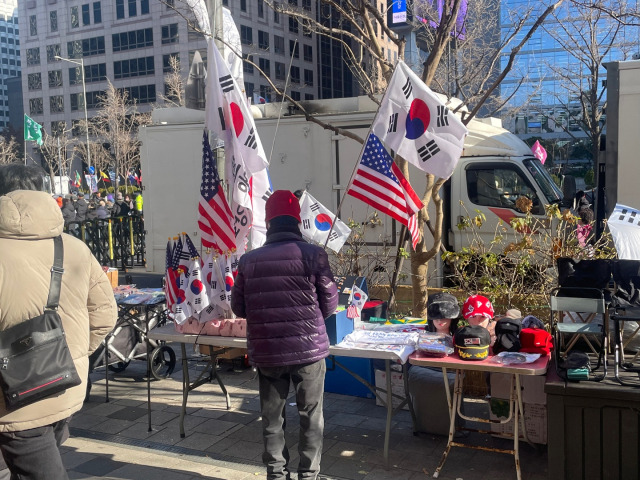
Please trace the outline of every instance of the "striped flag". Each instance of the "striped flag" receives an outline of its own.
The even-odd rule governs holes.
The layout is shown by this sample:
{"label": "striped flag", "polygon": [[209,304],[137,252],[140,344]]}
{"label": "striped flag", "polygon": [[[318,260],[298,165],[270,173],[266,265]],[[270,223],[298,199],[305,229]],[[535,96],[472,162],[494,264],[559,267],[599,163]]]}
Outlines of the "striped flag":
{"label": "striped flag", "polygon": [[167,305],[167,309],[171,311],[176,298],[176,294],[175,273],[172,266],[173,252],[173,246],[169,237],[166,248],[165,275],[165,293]]}
{"label": "striped flag", "polygon": [[361,154],[360,161],[347,193],[380,211],[390,216],[406,226],[410,232],[414,249],[420,238],[420,234],[415,214],[422,208],[423,204],[418,196],[404,177],[376,135],[370,133]]}
{"label": "striped flag", "polygon": [[235,235],[232,225],[233,217],[222,188],[218,171],[209,142],[206,128],[203,133],[203,163],[202,181],[200,191],[200,197],[198,209],[199,215],[198,223],[202,238],[203,247],[213,249],[219,253],[224,253],[236,247]]}

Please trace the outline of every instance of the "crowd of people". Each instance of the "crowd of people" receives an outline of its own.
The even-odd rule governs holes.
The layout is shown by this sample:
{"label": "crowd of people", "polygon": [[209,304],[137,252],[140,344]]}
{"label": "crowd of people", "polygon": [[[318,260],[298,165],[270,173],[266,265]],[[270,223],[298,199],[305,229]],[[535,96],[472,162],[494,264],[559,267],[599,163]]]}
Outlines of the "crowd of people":
{"label": "crowd of people", "polygon": [[81,222],[89,220],[105,219],[115,217],[134,215],[142,215],[143,203],[143,198],[140,192],[135,192],[132,197],[128,194],[124,195],[119,191],[116,195],[108,194],[104,198],[99,191],[90,196],[90,197],[82,192],[77,192],[63,196],[59,195],[53,195],[61,210],[65,224],[66,225],[72,222]]}

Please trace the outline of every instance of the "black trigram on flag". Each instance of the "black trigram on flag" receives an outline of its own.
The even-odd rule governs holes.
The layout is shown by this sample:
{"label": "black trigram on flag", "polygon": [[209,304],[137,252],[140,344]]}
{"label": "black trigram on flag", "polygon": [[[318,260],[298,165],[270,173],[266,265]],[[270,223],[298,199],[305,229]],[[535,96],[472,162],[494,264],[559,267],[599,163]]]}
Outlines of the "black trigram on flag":
{"label": "black trigram on flag", "polygon": [[219,80],[220,85],[223,92],[226,93],[233,90],[234,89],[233,80],[231,75],[225,75],[227,76],[220,77]]}
{"label": "black trigram on flag", "polygon": [[202,301],[200,297],[196,297],[194,300],[194,304],[197,305],[201,304],[202,302]]}
{"label": "black trigram on flag", "polygon": [[428,160],[440,151],[440,149],[434,140],[431,140],[425,145],[418,149],[418,153],[420,157],[423,162]]}
{"label": "black trigram on flag", "polygon": [[271,190],[267,190],[263,196],[262,195],[262,200],[266,202],[270,196],[271,196],[273,192]]}
{"label": "black trigram on flag", "polygon": [[220,296],[220,300],[224,302],[226,299],[226,294],[224,293],[223,292]]}
{"label": "black trigram on flag", "polygon": [[311,225],[310,224],[310,220],[308,219],[303,219],[302,223],[303,229],[310,229]]}
{"label": "black trigram on flag", "polygon": [[635,223],[637,219],[638,221],[637,223],[640,227],[640,216],[639,216],[637,211],[633,210],[622,209],[621,214],[618,219],[620,222],[625,221],[629,223]]}
{"label": "black trigram on flag", "polygon": [[439,127],[448,126],[449,124],[448,119],[448,115],[449,111],[447,107],[443,106],[437,106],[437,126]]}
{"label": "black trigram on flag", "polygon": [[218,112],[221,125],[223,131],[226,130],[226,125],[224,117],[224,113],[222,107],[218,107]]}
{"label": "black trigram on flag", "polygon": [[397,128],[398,113],[393,113],[389,118],[389,125],[387,133],[392,133],[396,132]]}
{"label": "black trigram on flag", "polygon": [[214,306],[210,305],[205,309],[206,314],[212,314],[215,308]]}
{"label": "black trigram on flag", "polygon": [[402,88],[402,90],[404,94],[407,99],[411,96],[413,87],[412,86],[411,80],[408,78],[406,82]]}
{"label": "black trigram on flag", "polygon": [[211,281],[210,284],[210,286],[212,290],[216,290],[217,288],[217,281]]}
{"label": "black trigram on flag", "polygon": [[256,137],[254,133],[254,129],[252,128],[244,144],[246,146],[250,148],[255,149],[257,148],[257,144]]}
{"label": "black trigram on flag", "polygon": [[320,208],[320,207],[318,203],[313,203],[310,207],[311,210],[315,212],[316,210],[317,212]]}
{"label": "black trigram on flag", "polygon": [[338,234],[336,231],[332,231],[330,235],[329,236],[329,240],[333,241],[333,240],[337,239],[339,235]]}

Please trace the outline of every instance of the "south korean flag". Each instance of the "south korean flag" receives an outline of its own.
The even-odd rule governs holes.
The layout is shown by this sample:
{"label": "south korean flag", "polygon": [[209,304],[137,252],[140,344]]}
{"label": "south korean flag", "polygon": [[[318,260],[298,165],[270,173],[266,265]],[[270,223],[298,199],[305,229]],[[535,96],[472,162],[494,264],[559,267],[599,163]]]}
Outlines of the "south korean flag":
{"label": "south korean flag", "polygon": [[354,284],[351,293],[348,304],[353,312],[354,307],[357,312],[357,317],[348,317],[351,318],[358,318],[360,317],[365,304],[369,296],[361,289]]}
{"label": "south korean flag", "polygon": [[388,149],[392,150],[423,171],[445,179],[450,177],[461,155],[468,130],[457,116],[451,112],[438,96],[426,86],[422,80],[403,62],[399,61],[381,103],[380,107],[371,127],[372,131]]}
{"label": "south korean flag", "polygon": [[305,191],[300,200],[301,231],[304,238],[311,240],[323,245],[327,242],[327,246],[336,253],[338,253],[348,238],[351,232],[349,228],[328,209],[318,202],[315,198]]}

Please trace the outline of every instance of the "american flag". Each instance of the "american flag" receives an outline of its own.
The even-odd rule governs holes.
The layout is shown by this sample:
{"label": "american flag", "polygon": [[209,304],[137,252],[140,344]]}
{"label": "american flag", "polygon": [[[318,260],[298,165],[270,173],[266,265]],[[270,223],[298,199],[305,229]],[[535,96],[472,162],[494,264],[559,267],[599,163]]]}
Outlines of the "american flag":
{"label": "american flag", "polygon": [[167,244],[166,256],[165,281],[165,293],[167,305],[167,309],[171,311],[176,298],[176,294],[175,273],[172,266],[173,254],[173,247],[170,237]]}
{"label": "american flag", "polygon": [[198,210],[199,214],[198,224],[202,237],[202,243],[204,247],[213,249],[219,253],[223,253],[235,248],[235,235],[232,225],[232,214],[221,186],[219,175],[208,138],[208,133],[206,128],[203,133],[203,169]]}
{"label": "american flag", "polygon": [[359,164],[347,193],[406,225],[411,234],[414,250],[420,238],[420,234],[415,214],[422,208],[423,204],[379,140],[374,134],[370,133],[362,152]]}

